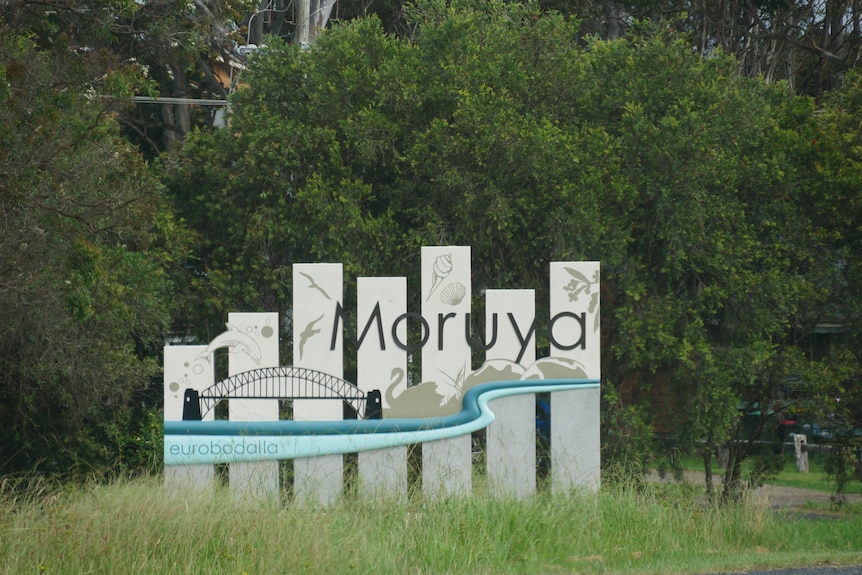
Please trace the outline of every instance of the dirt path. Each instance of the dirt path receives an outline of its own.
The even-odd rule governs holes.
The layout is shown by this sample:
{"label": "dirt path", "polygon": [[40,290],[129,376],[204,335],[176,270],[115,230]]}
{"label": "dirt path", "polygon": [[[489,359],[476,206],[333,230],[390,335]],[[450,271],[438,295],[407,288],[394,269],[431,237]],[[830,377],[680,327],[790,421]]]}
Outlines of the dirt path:
{"label": "dirt path", "polygon": [[771,485],[765,485],[756,489],[754,493],[756,497],[764,497],[773,507],[780,508],[785,508],[800,507],[809,502],[826,503],[830,502],[830,493],[815,490]]}
{"label": "dirt path", "polygon": [[[825,503],[830,502],[830,493],[816,490],[770,485],[764,485],[755,489],[753,497],[762,498],[771,506],[777,508],[789,508],[802,507],[808,502]],[[705,485],[705,478],[703,472],[689,471],[684,473],[684,481],[691,484],[700,485]],[[721,475],[713,475],[713,484],[716,490],[721,489]],[[674,481],[669,476],[661,480],[657,475],[653,475],[652,479],[658,481]],[[860,496],[850,495],[851,501],[856,501]]]}

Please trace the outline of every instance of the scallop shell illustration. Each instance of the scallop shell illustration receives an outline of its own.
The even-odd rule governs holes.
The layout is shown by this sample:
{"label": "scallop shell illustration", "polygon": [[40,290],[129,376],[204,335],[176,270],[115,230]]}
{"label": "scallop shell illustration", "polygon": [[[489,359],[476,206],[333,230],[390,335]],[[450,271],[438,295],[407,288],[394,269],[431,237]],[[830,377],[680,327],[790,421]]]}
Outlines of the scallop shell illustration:
{"label": "scallop shell illustration", "polygon": [[441,302],[447,305],[454,306],[458,305],[463,300],[467,293],[466,286],[459,282],[455,282],[448,285],[441,291],[440,298]]}
{"label": "scallop shell illustration", "polygon": [[452,258],[451,253],[449,254],[441,255],[436,258],[433,265],[432,282],[426,301],[430,300],[431,296],[444,280],[448,277],[452,270]]}

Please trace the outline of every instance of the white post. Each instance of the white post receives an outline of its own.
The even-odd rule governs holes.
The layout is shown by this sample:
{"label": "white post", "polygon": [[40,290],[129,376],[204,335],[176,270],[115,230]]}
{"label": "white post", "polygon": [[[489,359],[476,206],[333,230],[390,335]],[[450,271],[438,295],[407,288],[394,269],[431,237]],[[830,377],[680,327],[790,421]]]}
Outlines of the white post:
{"label": "white post", "polygon": [[797,468],[799,472],[805,473],[809,473],[809,467],[807,447],[807,436],[804,434],[795,434],[794,432],[793,436]]}
{"label": "white post", "polygon": [[[536,489],[536,459],[535,394],[524,394],[493,400],[489,405],[497,418],[486,430],[486,461],[489,491],[496,496],[522,498],[534,494]],[[528,366],[535,362],[535,333],[529,333],[535,319],[535,295],[533,290],[486,290],[486,345],[496,330],[496,340],[493,346],[486,351],[486,360],[498,359],[515,361],[522,366]],[[496,327],[494,331],[494,317],[496,313]]]}
{"label": "white post", "polygon": [[[279,329],[277,313],[230,313],[228,321],[229,331],[236,331],[239,336],[238,341],[247,342],[249,347],[239,345],[229,348],[229,363],[228,367],[230,376],[254,369],[279,366]],[[233,463],[229,468],[230,489],[235,498],[277,497],[279,481],[278,462],[269,462]],[[228,405],[229,417],[231,421],[275,421],[279,419],[279,407],[278,400],[264,399],[230,399]]]}
{"label": "white post", "polygon": [[[436,382],[440,405],[445,406],[446,413],[458,413],[461,409],[461,386],[472,368],[470,347],[465,337],[465,319],[471,308],[471,266],[469,246],[423,247],[421,251],[421,287],[422,315],[428,326],[428,340],[422,349],[422,382]],[[422,473],[423,491],[431,496],[470,495],[472,487],[472,443],[470,434],[454,438],[424,443],[422,447],[423,465]]]}
{"label": "white post", "polygon": [[[207,353],[207,346],[201,345],[164,346],[164,421],[182,421],[186,389],[192,389],[199,393],[214,384],[214,367]],[[208,491],[212,489],[214,478],[214,465],[178,465],[165,467],[165,486],[169,492],[178,494],[193,491]],[[214,413],[203,414],[203,420],[212,421]]]}
{"label": "white post", "polygon": [[[397,397],[407,389],[407,352],[399,346],[407,343],[406,322],[395,322],[407,309],[407,279],[403,277],[383,278],[371,278],[363,277],[357,279],[357,337],[361,339],[357,354],[357,385],[364,392],[379,390],[382,395],[382,407],[384,411],[390,407],[387,400],[388,395]],[[401,446],[392,448],[358,453],[359,491],[364,496],[378,499],[382,497],[405,501],[407,497],[407,446]]]}
{"label": "white post", "polygon": [[[343,377],[343,338],[341,325],[336,326],[336,310],[343,300],[343,272],[341,263],[322,263],[318,264],[294,264],[293,269],[293,366],[316,370],[339,378]],[[294,485],[297,502],[313,502],[326,506],[333,505],[341,494],[343,482],[343,455],[329,455],[311,458],[294,459]],[[343,402],[330,399],[306,399],[294,401],[293,412],[295,420],[341,420],[343,416]]]}
{"label": "white post", "polygon": [[[585,378],[600,379],[600,262],[552,262],[550,270],[550,323],[551,356],[577,361],[583,367]],[[551,393],[551,467],[552,491],[558,493],[580,488],[597,491],[600,485],[600,390],[596,388]]]}

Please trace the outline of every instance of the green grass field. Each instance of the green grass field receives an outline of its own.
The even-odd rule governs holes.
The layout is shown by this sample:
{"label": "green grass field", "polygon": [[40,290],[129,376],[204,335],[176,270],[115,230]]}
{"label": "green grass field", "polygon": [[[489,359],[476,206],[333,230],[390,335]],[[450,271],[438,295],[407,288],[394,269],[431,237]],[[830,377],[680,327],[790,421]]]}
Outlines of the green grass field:
{"label": "green grass field", "polygon": [[[828,479],[824,470],[824,460],[825,456],[814,454],[809,456],[809,473],[798,472],[794,457],[786,457],[783,469],[774,477],[766,479],[766,483],[781,486],[815,490],[830,493],[834,490],[834,485]],[[681,463],[686,471],[703,472],[703,463],[701,459],[686,456],[681,459]],[[853,500],[858,499],[854,496],[862,496],[862,481],[853,481],[848,486],[847,493]],[[723,474],[724,470],[719,468],[717,462],[713,458],[713,473]]]}
{"label": "green grass field", "polygon": [[847,512],[822,520],[801,520],[755,504],[720,507],[706,503],[700,490],[687,485],[649,484],[633,488],[606,487],[599,495],[555,497],[542,493],[526,501],[494,501],[477,494],[474,498],[429,502],[418,495],[405,504],[347,499],[329,509],[315,509],[273,500],[240,505],[226,491],[177,497],[168,495],[157,477],[81,487],[35,488],[22,497],[8,487],[0,491],[0,573],[280,574],[370,573],[419,574],[689,573],[812,564],[825,561],[835,564],[862,564],[862,513]]}

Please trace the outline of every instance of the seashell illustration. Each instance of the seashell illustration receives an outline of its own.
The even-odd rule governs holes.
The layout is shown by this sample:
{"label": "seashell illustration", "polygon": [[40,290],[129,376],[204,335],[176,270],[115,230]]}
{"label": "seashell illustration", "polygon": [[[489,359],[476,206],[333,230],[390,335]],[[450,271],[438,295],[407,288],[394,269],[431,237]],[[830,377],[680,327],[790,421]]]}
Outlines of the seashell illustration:
{"label": "seashell illustration", "polygon": [[432,286],[425,301],[429,301],[431,296],[443,281],[448,277],[452,270],[452,260],[451,253],[439,256],[435,260],[433,265],[432,282]]}
{"label": "seashell illustration", "polygon": [[459,282],[455,282],[448,285],[441,291],[440,298],[441,302],[447,305],[454,306],[458,305],[463,300],[467,293],[466,286]]}

